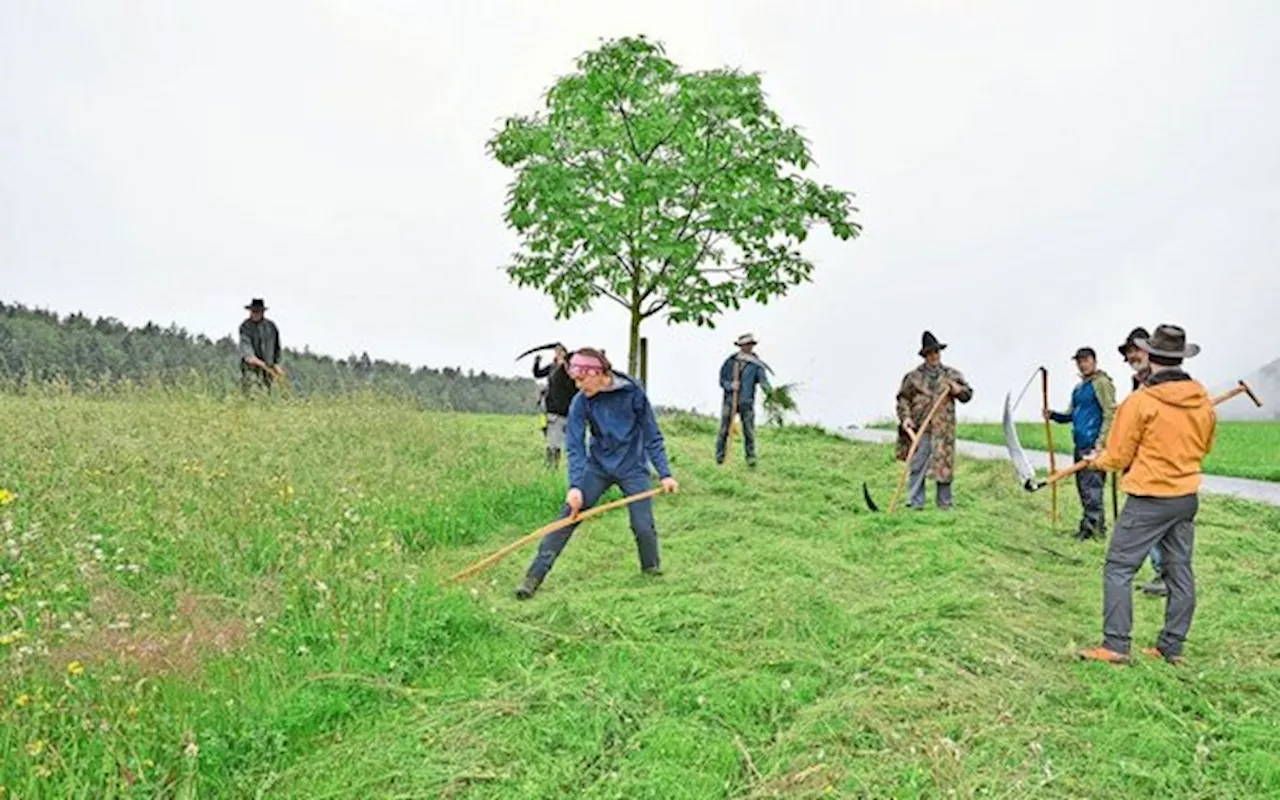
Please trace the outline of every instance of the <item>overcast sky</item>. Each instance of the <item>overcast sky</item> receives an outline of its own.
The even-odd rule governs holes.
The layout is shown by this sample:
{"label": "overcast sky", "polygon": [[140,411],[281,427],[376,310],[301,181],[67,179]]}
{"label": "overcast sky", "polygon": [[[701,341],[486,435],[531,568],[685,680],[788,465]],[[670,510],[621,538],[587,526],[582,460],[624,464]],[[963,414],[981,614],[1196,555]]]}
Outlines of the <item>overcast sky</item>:
{"label": "overcast sky", "polygon": [[529,368],[514,355],[544,340],[600,345],[625,364],[626,332],[622,311],[605,304],[569,322],[556,322],[549,299],[509,284],[500,268],[518,240],[501,222],[509,173],[486,156],[483,144],[505,115],[536,111],[543,91],[602,37],[647,33],[687,70],[729,65],[760,72],[774,108],[806,132],[818,163],[811,176],[856,192],[864,236],[844,243],[823,231],[803,246],[817,265],[814,281],[771,303],[726,314],[714,330],[649,322],[651,394],[658,403],[710,410],[718,404],[717,370],[738,332],[753,331],[778,380],[803,383],[798,399],[805,419],[839,425],[888,416],[901,374],[915,365],[922,329],[951,344],[944,357],[976,386],[968,416],[998,418],[1005,391],[1017,391],[1038,364],[1049,365],[1057,405],[1064,405],[1075,373],[1068,358],[1078,345],[1093,345],[1124,388],[1128,373],[1114,348],[1134,324],[1181,323],[1204,349],[1192,372],[1215,386],[1280,355],[1280,2],[1123,2],[644,2],[215,2],[0,0],[0,299],[140,323],[172,321],[215,337],[233,332],[251,296],[265,297],[288,345],[341,356],[354,352],[417,364],[461,365],[508,375]]}

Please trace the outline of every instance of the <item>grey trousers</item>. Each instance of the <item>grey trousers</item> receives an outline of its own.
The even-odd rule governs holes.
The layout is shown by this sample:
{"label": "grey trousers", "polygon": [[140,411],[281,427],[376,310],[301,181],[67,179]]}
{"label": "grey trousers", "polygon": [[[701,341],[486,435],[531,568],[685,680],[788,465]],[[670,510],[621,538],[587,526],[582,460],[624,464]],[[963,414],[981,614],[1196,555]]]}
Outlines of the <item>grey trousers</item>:
{"label": "grey trousers", "polygon": [[[916,509],[923,509],[926,499],[926,485],[927,470],[932,454],[931,433],[923,433],[918,446],[909,466],[909,505]],[[939,508],[951,508],[953,501],[950,482],[937,482],[937,504]]]}
{"label": "grey trousers", "polygon": [[1133,577],[1154,546],[1160,550],[1163,575],[1168,589],[1165,612],[1165,623],[1155,644],[1166,657],[1180,655],[1194,615],[1196,600],[1192,558],[1194,546],[1194,521],[1199,505],[1197,494],[1165,498],[1131,496],[1126,500],[1109,546],[1104,572],[1103,645],[1114,652],[1127,654],[1131,646]]}

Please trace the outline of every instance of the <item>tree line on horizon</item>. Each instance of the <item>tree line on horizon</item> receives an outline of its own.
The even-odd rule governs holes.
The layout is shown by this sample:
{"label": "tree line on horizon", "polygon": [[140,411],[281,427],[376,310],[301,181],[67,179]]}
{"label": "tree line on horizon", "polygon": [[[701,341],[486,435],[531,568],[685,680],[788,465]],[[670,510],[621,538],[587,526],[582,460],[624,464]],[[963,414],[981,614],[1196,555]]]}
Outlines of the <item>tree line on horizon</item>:
{"label": "tree line on horizon", "polygon": [[[124,384],[197,385],[220,397],[241,391],[236,341],[230,335],[214,340],[202,334],[192,334],[175,324],[162,327],[152,322],[133,328],[113,317],[91,318],[78,311],[61,317],[57,312],[0,301],[0,391],[21,391],[34,385],[62,381],[74,392],[87,392]],[[534,379],[505,377],[453,367],[433,368],[371,358],[367,352],[341,359],[285,347],[284,365],[291,390],[298,396],[331,396],[371,390],[378,394],[411,400],[425,409],[480,413],[523,414],[536,410],[537,387]]]}

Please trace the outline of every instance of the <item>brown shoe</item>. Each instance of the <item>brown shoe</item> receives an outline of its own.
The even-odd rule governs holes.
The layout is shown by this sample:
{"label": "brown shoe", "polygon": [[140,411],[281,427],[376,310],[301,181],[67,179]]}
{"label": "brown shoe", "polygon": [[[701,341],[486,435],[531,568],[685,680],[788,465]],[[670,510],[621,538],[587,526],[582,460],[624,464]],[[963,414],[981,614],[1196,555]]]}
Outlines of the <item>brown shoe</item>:
{"label": "brown shoe", "polygon": [[1185,661],[1184,657],[1180,655],[1167,656],[1158,648],[1153,647],[1143,649],[1142,653],[1147,656],[1164,660],[1170,664],[1176,666],[1182,665]]}
{"label": "brown shoe", "polygon": [[1126,664],[1130,662],[1130,657],[1126,654],[1118,653],[1107,648],[1102,646],[1095,648],[1078,651],[1078,656],[1082,659],[1100,661],[1116,664]]}

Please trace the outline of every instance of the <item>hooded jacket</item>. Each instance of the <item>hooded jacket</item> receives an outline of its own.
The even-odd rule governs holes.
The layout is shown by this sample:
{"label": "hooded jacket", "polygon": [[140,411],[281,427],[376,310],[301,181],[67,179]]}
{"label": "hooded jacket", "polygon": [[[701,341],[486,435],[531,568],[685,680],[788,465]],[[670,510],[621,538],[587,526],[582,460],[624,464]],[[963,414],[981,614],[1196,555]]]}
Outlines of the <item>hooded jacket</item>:
{"label": "hooded jacket", "polygon": [[1072,424],[1073,441],[1077,450],[1084,451],[1092,450],[1100,442],[1106,442],[1115,412],[1115,386],[1108,374],[1101,370],[1095,370],[1091,375],[1081,381],[1073,391],[1070,408],[1066,412],[1050,414],[1054,422]]}
{"label": "hooded jacket", "polygon": [[1216,432],[1216,411],[1205,387],[1180,369],[1152,374],[1143,389],[1128,396],[1118,408],[1115,421],[1103,451],[1095,464],[1096,468],[1108,471],[1127,471],[1120,485],[1128,495],[1152,497],[1177,497],[1196,493],[1200,488],[1203,457],[1212,449]]}
{"label": "hooded jacket", "polygon": [[[635,379],[621,373],[614,373],[613,385],[591,397],[584,392],[578,392],[570,403],[566,427],[566,448],[570,488],[582,488],[585,474],[589,468],[611,476],[620,477],[642,472],[647,474],[650,460],[663,479],[671,476],[663,438],[648,398]],[[585,438],[588,428],[592,434],[589,447]]]}

